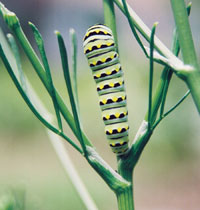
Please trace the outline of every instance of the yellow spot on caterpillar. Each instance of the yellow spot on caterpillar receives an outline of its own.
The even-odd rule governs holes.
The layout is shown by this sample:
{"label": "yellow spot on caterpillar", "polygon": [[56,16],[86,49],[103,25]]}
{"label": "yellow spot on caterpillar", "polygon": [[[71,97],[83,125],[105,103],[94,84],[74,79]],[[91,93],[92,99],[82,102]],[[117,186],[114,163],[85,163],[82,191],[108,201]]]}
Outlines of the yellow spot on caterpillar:
{"label": "yellow spot on caterpillar", "polygon": [[127,130],[130,128],[127,126],[124,128]]}
{"label": "yellow spot on caterpillar", "polygon": [[103,64],[106,60],[106,58],[102,58],[101,62],[102,60]]}
{"label": "yellow spot on caterpillar", "polygon": [[99,30],[94,31],[97,33],[99,33]]}
{"label": "yellow spot on caterpillar", "polygon": [[124,112],[124,115],[127,115],[127,112]]}
{"label": "yellow spot on caterpillar", "polygon": [[124,142],[122,141],[121,140],[120,145],[123,145]]}
{"label": "yellow spot on caterpillar", "polygon": [[112,100],[115,102],[118,100],[117,96],[116,98],[115,96]]}
{"label": "yellow spot on caterpillar", "polygon": [[92,47],[89,47],[88,50],[91,51],[92,49]]}
{"label": "yellow spot on caterpillar", "polygon": [[121,85],[124,83],[122,81],[118,83]]}
{"label": "yellow spot on caterpillar", "polygon": [[125,96],[122,96],[122,99],[125,100]]}
{"label": "yellow spot on caterpillar", "polygon": [[108,133],[112,134],[113,130],[111,129],[107,131],[110,132]]}
{"label": "yellow spot on caterpillar", "polygon": [[100,85],[99,88],[102,90],[104,87],[104,85]]}
{"label": "yellow spot on caterpillar", "polygon": [[113,146],[115,146],[115,143],[110,144]]}
{"label": "yellow spot on caterpillar", "polygon": [[111,46],[113,44],[111,43],[107,43],[107,46]]}
{"label": "yellow spot on caterpillar", "polygon": [[101,44],[97,45],[97,48],[100,48],[101,46]]}
{"label": "yellow spot on caterpillar", "polygon": [[99,77],[102,75],[98,74],[96,76],[97,78],[101,78]]}
{"label": "yellow spot on caterpillar", "polygon": [[105,30],[104,33],[104,34],[108,34]]}
{"label": "yellow spot on caterpillar", "polygon": [[118,128],[117,131],[120,132],[121,132],[122,128]]}
{"label": "yellow spot on caterpillar", "polygon": [[111,59],[115,58],[114,57],[114,55],[110,56]]}
{"label": "yellow spot on caterpillar", "polygon": [[106,115],[105,118],[108,120],[110,117],[110,115]]}
{"label": "yellow spot on caterpillar", "polygon": [[105,99],[103,99],[102,102],[104,104],[106,104],[107,100]]}
{"label": "yellow spot on caterpillar", "polygon": [[95,65],[98,63],[95,61],[94,60],[92,64]]}
{"label": "yellow spot on caterpillar", "polygon": [[109,71],[105,74],[110,75],[111,73],[111,71]]}
{"label": "yellow spot on caterpillar", "polygon": [[117,113],[115,115],[118,119],[120,115],[120,113]]}
{"label": "yellow spot on caterpillar", "polygon": [[114,83],[110,83],[109,85],[110,87],[114,87]]}
{"label": "yellow spot on caterpillar", "polygon": [[86,38],[89,34],[89,33],[88,31],[86,34]]}
{"label": "yellow spot on caterpillar", "polygon": [[117,66],[115,70],[118,72],[119,70],[119,68]]}

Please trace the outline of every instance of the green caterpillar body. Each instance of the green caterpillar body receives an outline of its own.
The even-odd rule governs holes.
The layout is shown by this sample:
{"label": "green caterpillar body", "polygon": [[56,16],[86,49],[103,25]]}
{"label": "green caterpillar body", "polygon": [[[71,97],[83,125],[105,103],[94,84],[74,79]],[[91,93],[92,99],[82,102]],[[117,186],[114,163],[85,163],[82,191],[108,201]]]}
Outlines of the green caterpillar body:
{"label": "green caterpillar body", "polygon": [[119,61],[119,57],[117,52],[112,32],[107,26],[98,24],[89,28],[86,33],[83,44],[84,48],[84,52],[88,60],[89,65],[92,70],[93,76],[97,86],[97,91],[99,95],[99,104],[102,111],[102,118],[104,122],[105,126],[105,132],[108,140],[113,152],[117,154],[117,155],[121,155],[128,151],[128,128],[129,130],[128,121],[128,113],[126,103],[126,96],[122,69]]}

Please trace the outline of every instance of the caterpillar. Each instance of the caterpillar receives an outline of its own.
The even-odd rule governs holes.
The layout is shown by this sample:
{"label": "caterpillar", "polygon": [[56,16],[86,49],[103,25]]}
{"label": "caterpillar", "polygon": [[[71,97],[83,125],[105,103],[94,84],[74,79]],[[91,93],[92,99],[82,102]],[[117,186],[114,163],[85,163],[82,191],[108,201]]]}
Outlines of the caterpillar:
{"label": "caterpillar", "polygon": [[105,132],[110,146],[113,152],[117,154],[117,155],[121,155],[128,151],[128,140],[129,142],[128,133],[129,128],[128,121],[128,114],[125,89],[122,68],[119,60],[119,56],[116,50],[116,46],[114,40],[111,29],[104,25],[100,24],[95,24],[97,25],[92,26],[87,30],[83,40],[83,44],[84,52],[88,60],[89,65],[92,70],[93,77],[96,83],[98,95],[99,95],[99,104],[102,111],[102,118],[104,122],[105,126]]}

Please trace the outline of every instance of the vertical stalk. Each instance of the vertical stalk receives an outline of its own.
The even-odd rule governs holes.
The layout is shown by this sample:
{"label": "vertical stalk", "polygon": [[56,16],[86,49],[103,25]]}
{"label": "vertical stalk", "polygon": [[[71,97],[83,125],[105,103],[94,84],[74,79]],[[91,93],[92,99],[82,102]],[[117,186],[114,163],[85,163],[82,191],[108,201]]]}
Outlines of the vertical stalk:
{"label": "vertical stalk", "polygon": [[114,2],[111,0],[103,0],[104,17],[104,23],[112,30],[115,41],[117,47],[118,49],[117,41],[117,37],[116,22],[115,13],[114,6]]}
{"label": "vertical stalk", "polygon": [[118,173],[125,179],[131,183],[130,185],[123,189],[123,191],[120,191],[116,193],[118,204],[118,210],[134,210],[134,206],[133,191],[133,178],[132,180],[133,171],[128,169],[129,168],[123,167],[125,166],[124,164],[120,165],[118,163]]}
{"label": "vertical stalk", "polygon": [[182,54],[183,58],[185,64],[189,64],[194,66],[197,67],[197,59],[194,45],[192,36],[191,29],[189,23],[187,11],[184,0],[171,0],[171,4],[175,20],[178,34],[178,38]]}
{"label": "vertical stalk", "polygon": [[171,4],[173,11],[174,16],[178,34],[178,38],[183,58],[185,64],[189,64],[194,68],[186,72],[184,79],[188,86],[191,91],[192,96],[197,108],[200,114],[200,70],[195,50],[190,27],[184,0],[171,0]]}
{"label": "vertical stalk", "polygon": [[128,187],[124,190],[124,191],[117,194],[118,208],[118,210],[134,210],[133,200],[133,196],[132,185]]}

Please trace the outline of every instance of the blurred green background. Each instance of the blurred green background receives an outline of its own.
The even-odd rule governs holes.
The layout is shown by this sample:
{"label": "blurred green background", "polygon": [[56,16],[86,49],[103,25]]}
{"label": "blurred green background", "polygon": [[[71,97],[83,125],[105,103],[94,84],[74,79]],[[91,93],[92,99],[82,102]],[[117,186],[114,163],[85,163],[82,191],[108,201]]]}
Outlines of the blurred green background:
{"label": "blurred green background", "polygon": [[[26,106],[1,63],[0,64],[0,96],[1,100],[0,107],[0,203],[4,195],[8,195],[16,190],[25,193],[25,209],[30,210],[36,209],[41,210],[57,210],[86,209],[78,197],[70,181],[64,172],[49,141],[43,126],[37,120]],[[134,181],[134,192],[136,209],[147,210],[198,210],[200,205],[199,195],[200,191],[200,119],[190,95],[186,101],[164,120],[155,131],[140,160],[135,170]],[[33,36],[27,22],[32,21],[39,29],[43,36],[52,71],[54,82],[68,104],[68,99],[62,74],[56,38],[53,32],[58,29],[64,35],[70,56],[69,30],[72,26],[77,31],[79,49],[78,54],[78,75],[81,116],[85,131],[96,147],[98,152],[116,169],[115,158],[106,144],[106,139],[103,131],[104,127],[100,117],[100,110],[98,106],[95,85],[83,54],[82,41],[85,32],[90,25],[103,21],[101,0],[89,0],[83,1],[73,0],[20,0],[16,1],[10,0],[1,0],[9,9],[15,12],[20,19],[25,32],[35,48]],[[120,55],[122,65],[124,69],[128,99],[130,134],[132,140],[147,110],[148,92],[148,60],[145,58],[132,35],[126,20],[117,8],[116,13],[117,17]],[[152,1],[138,0],[129,3],[150,28],[155,21],[159,21],[157,32],[158,37],[170,48],[172,33],[174,24],[169,1],[150,0]],[[107,210],[117,209],[115,196],[107,187],[101,179],[88,165],[70,146],[66,144],[74,163],[89,191],[100,209]],[[48,109],[52,110],[51,102],[45,91],[25,56],[23,56],[23,64],[26,74]],[[171,83],[167,100],[167,108],[173,105],[188,90],[184,83],[174,76]],[[200,1],[194,0],[190,19],[197,52],[199,58],[200,53],[199,42],[200,32],[199,21]],[[156,64],[155,71],[155,84],[159,76],[162,68]],[[1,19],[0,23],[6,33],[8,30]],[[69,130],[66,125],[66,131],[73,138]]]}

